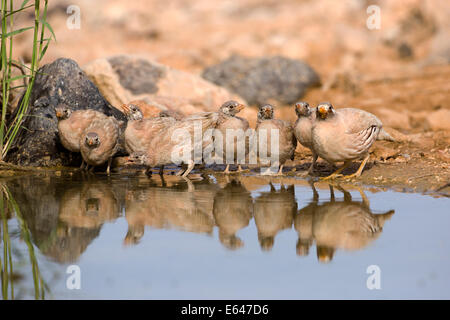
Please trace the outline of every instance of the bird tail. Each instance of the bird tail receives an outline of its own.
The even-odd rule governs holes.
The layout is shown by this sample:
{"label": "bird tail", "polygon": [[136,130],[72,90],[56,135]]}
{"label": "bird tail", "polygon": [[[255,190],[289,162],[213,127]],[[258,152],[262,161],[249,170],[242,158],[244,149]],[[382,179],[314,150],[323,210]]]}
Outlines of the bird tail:
{"label": "bird tail", "polygon": [[218,119],[218,113],[216,112],[199,112],[201,113],[194,114],[186,118],[185,119],[185,120],[190,121],[200,120],[202,123],[202,129],[205,130],[212,127],[215,127],[217,123]]}
{"label": "bird tail", "polygon": [[380,226],[383,227],[385,222],[391,218],[394,215],[395,211],[393,210],[391,210],[385,213],[376,215],[376,217]]}
{"label": "bird tail", "polygon": [[388,133],[383,129],[385,128],[381,128],[381,129],[378,135],[377,140],[383,140],[387,141],[396,142],[396,140]]}

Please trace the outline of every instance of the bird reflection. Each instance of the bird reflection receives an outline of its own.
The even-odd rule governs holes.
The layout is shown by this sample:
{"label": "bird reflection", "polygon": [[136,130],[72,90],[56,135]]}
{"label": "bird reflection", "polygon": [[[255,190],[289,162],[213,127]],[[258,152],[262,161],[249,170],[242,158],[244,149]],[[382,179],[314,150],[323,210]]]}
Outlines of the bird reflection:
{"label": "bird reflection", "polygon": [[[214,226],[212,210],[215,193],[215,187],[203,188],[201,182],[198,186],[186,178],[169,176],[168,178],[160,177],[161,183],[152,180],[149,185],[139,186],[128,189],[125,203],[126,217],[128,224],[128,229],[127,234],[124,240],[124,244],[137,244],[144,234],[144,227],[147,226],[158,229],[167,229],[174,228],[185,231],[191,232],[211,234]],[[170,182],[165,180],[170,178]]]}
{"label": "bird reflection", "polygon": [[60,220],[64,222],[70,227],[93,228],[100,227],[104,222],[114,220],[119,217],[119,202],[111,187],[107,182],[99,180],[95,181],[87,181],[80,185],[66,190],[60,200],[59,216]]}
{"label": "bird reflection", "polygon": [[280,189],[277,191],[274,186],[270,183],[270,192],[263,192],[255,199],[254,206],[254,214],[255,222],[258,232],[258,239],[262,250],[267,251],[271,250],[274,244],[274,238],[279,231],[286,229],[291,228],[294,216],[297,210],[297,204],[295,198],[294,188],[293,184],[288,187],[281,185]]}
{"label": "bird reflection", "polygon": [[294,220],[294,224],[299,236],[297,244],[297,255],[308,255],[310,247],[315,240],[318,260],[325,263],[331,261],[337,249],[350,250],[357,250],[365,247],[378,238],[382,231],[385,221],[389,220],[394,213],[394,209],[382,214],[373,214],[370,208],[369,202],[363,191],[359,190],[363,201],[353,201],[351,194],[339,186],[335,187],[345,195],[343,201],[336,201],[333,186],[330,186],[330,201],[319,203],[317,192],[312,184],[313,192],[313,201],[299,211]]}
{"label": "bird reflection", "polygon": [[249,191],[237,180],[233,180],[226,184],[224,188],[217,193],[214,199],[214,204],[213,211],[215,222],[219,230],[219,241],[227,248],[233,250],[237,249],[243,246],[243,241],[235,235],[239,230],[247,226],[252,216],[252,199]]}

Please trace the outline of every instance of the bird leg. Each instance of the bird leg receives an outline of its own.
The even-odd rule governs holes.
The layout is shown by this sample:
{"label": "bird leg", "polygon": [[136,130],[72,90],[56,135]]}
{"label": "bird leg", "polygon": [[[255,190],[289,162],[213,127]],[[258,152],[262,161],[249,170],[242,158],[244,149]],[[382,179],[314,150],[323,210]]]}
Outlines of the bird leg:
{"label": "bird leg", "polygon": [[151,170],[152,168],[148,166],[147,166],[145,170],[145,175],[148,175],[146,176],[151,177],[152,175],[152,170]]}
{"label": "bird leg", "polygon": [[186,168],[184,164],[182,164],[182,168],[178,171],[177,172],[175,175],[177,176],[181,176],[186,170]]}
{"label": "bird leg", "polygon": [[162,165],[160,166],[159,175],[163,175],[164,171],[164,165]]}
{"label": "bird leg", "polygon": [[315,164],[318,158],[318,155],[314,153],[313,154],[313,158],[312,163],[308,170],[308,175],[311,175],[313,173]]}
{"label": "bird leg", "polygon": [[80,170],[84,170],[85,162],[83,158],[82,161],[82,162],[80,166]]}
{"label": "bird leg", "polygon": [[192,192],[195,191],[195,188],[192,182],[189,178],[183,177],[182,178],[186,181],[188,188],[188,192]]}
{"label": "bird leg", "polygon": [[370,209],[370,202],[369,200],[362,189],[360,187],[356,187],[356,188],[360,194],[362,198],[362,204],[368,209]]}
{"label": "bird leg", "polygon": [[225,170],[222,172],[225,174],[230,174],[231,172],[229,170],[229,166],[231,165],[227,164]]}
{"label": "bird leg", "polygon": [[279,170],[277,174],[279,176],[283,174],[282,169],[283,171],[283,165],[284,167],[283,163],[281,166],[280,164]]}
{"label": "bird leg", "polygon": [[361,174],[370,156],[368,153],[366,156],[361,163],[361,164],[357,171],[354,173],[345,177],[347,179],[356,178],[354,177],[359,177]]}
{"label": "bird leg", "polygon": [[108,161],[107,170],[106,171],[107,175],[110,175],[110,168],[112,160],[112,158],[109,158]]}
{"label": "bird leg", "polygon": [[183,174],[182,177],[186,177],[191,171],[194,167],[195,166],[195,162],[191,160],[188,164],[188,168],[186,170]]}
{"label": "bird leg", "polygon": [[346,162],[345,162],[343,166],[335,171],[335,172],[330,175],[329,176],[320,178],[320,180],[322,180],[323,181],[333,179],[342,176],[341,172],[350,166],[352,162],[350,161]]}

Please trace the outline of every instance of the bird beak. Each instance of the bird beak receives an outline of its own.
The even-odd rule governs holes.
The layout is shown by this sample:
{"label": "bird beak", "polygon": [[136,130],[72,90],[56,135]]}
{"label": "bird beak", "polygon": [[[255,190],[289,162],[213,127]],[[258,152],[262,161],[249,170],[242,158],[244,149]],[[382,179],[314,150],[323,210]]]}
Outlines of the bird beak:
{"label": "bird beak", "polygon": [[270,110],[269,109],[265,109],[267,110],[264,110],[265,115],[269,117],[271,114]]}
{"label": "bird beak", "polygon": [[241,104],[239,104],[236,108],[236,109],[238,112],[244,109],[245,107],[245,105]]}
{"label": "bird beak", "polygon": [[320,107],[318,110],[319,114],[322,119],[325,119],[327,116],[327,111],[324,107]]}
{"label": "bird beak", "polygon": [[56,117],[59,118],[63,117],[62,116],[62,112],[60,111],[56,111],[55,114],[56,112]]}

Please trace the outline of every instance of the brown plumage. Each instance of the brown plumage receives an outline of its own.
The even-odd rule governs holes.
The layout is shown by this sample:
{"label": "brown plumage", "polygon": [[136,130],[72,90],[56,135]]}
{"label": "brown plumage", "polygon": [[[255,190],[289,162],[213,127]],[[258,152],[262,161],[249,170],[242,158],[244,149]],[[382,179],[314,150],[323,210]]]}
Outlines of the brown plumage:
{"label": "brown plumage", "polygon": [[[231,100],[224,103],[219,110],[219,117],[216,129],[221,132],[223,141],[222,146],[222,154],[223,162],[227,164],[224,173],[229,173],[229,166],[230,164],[227,160],[227,149],[233,149],[234,154],[233,161],[238,163],[238,171],[241,171],[241,163],[245,162],[245,156],[247,156],[249,152],[249,139],[244,135],[249,127],[249,123],[246,119],[236,116],[244,107],[244,105],[232,100]],[[229,134],[236,134],[232,141],[227,141],[227,130]],[[243,146],[245,149],[240,152],[241,157],[238,157],[238,147]]]}
{"label": "brown plumage", "polygon": [[94,120],[84,131],[80,139],[80,148],[83,159],[88,165],[92,165],[93,167],[101,165],[106,162],[108,162],[107,171],[108,175],[110,172],[110,166],[113,155],[115,154],[119,146],[118,142],[119,136],[119,130],[120,122],[113,117],[109,117],[105,119]]}
{"label": "brown plumage", "polygon": [[106,119],[108,116],[100,112],[89,109],[72,111],[67,105],[61,104],[54,109],[58,120],[58,131],[61,143],[68,150],[72,152],[80,152],[80,138],[86,128],[95,120]]}
{"label": "brown plumage", "polygon": [[[129,158],[131,162],[144,164],[148,167],[147,172],[148,174],[151,167],[162,166],[176,162],[188,164],[188,168],[183,172],[183,177],[187,176],[193,168],[196,160],[202,161],[202,152],[206,145],[213,142],[204,141],[201,135],[199,141],[195,141],[195,129],[198,128],[203,134],[207,129],[212,129],[216,126],[218,118],[218,114],[213,112],[204,112],[187,117],[180,121],[174,121],[173,124],[162,129],[149,140],[147,148],[144,152],[135,152],[131,154]],[[179,158],[174,160],[174,155]]]}
{"label": "brown plumage", "polygon": [[[293,160],[294,159],[297,142],[293,129],[289,122],[277,119],[274,119],[274,110],[273,106],[267,104],[259,108],[257,120],[256,132],[258,144],[258,154],[261,164],[266,165],[268,161],[271,166],[279,166],[278,174],[281,175],[284,164],[289,159]],[[279,148],[271,148],[271,142],[276,136],[271,130],[278,130],[278,144]],[[267,150],[267,157],[262,157],[264,149]],[[271,159],[278,159],[278,161],[271,161]],[[270,172],[270,167],[267,171]]]}
{"label": "brown plumage", "polygon": [[317,155],[331,163],[344,162],[343,166],[325,179],[333,178],[337,176],[355,160],[364,158],[357,172],[347,177],[359,177],[369,157],[369,149],[375,141],[380,139],[394,141],[394,140],[388,133],[383,130],[381,121],[374,115],[368,112],[362,110],[351,108],[346,108],[335,110],[330,103],[320,103],[317,108],[315,121],[312,128],[312,135],[313,147]]}
{"label": "brown plumage", "polygon": [[128,104],[124,110],[128,120],[127,126],[124,133],[125,150],[130,154],[136,152],[146,152],[149,146],[151,139],[161,131],[175,123],[175,119],[171,117],[160,117],[148,119],[144,119],[142,112],[139,107],[133,104]]}
{"label": "brown plumage", "polygon": [[312,173],[315,164],[318,157],[314,150],[312,139],[312,127],[314,122],[316,118],[316,109],[311,107],[307,102],[297,102],[295,105],[295,111],[298,118],[294,125],[294,133],[298,142],[304,146],[312,151],[313,156],[313,160],[311,165],[307,173]]}

